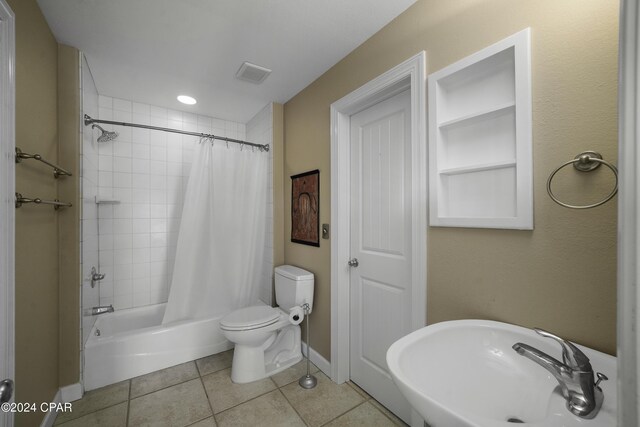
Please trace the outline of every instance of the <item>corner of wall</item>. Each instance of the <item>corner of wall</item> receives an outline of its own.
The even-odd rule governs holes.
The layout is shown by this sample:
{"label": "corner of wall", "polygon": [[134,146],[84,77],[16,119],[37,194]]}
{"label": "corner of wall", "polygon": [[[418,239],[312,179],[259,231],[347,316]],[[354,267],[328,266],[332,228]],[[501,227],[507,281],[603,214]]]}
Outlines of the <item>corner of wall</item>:
{"label": "corner of wall", "polygon": [[273,134],[272,138],[273,162],[273,262],[275,266],[284,264],[285,259],[284,254],[284,108],[283,104],[273,103],[272,106]]}
{"label": "corner of wall", "polygon": [[80,195],[80,74],[79,53],[77,49],[66,45],[58,45],[58,163],[73,174],[69,177],[63,177],[58,180],[58,199],[72,203],[73,207],[58,211],[59,265],[59,368],[59,385],[73,384],[79,382],[80,354],[79,320],[80,294],[79,286],[80,278],[80,214],[81,210]]}

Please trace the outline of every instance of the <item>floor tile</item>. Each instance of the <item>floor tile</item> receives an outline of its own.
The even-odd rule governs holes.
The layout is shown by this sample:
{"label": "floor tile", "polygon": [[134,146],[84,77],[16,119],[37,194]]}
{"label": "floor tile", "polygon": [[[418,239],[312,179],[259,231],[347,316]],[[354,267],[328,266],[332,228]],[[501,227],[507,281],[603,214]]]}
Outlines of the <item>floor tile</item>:
{"label": "floor tile", "polygon": [[196,360],[197,366],[199,371],[202,376],[225,369],[232,367],[233,349],[227,351],[216,354],[200,359]]}
{"label": "floor tile", "polygon": [[213,417],[210,417],[190,425],[189,427],[215,427],[217,426],[216,422]]}
{"label": "floor tile", "polygon": [[347,384],[350,386],[357,392],[366,400],[373,398],[369,395],[369,394],[356,384],[355,383],[351,381],[347,381]]}
{"label": "floor tile", "polygon": [[[272,376],[271,377],[278,387],[281,387],[294,381],[298,381],[303,375],[306,375],[307,370],[307,366],[306,359],[303,360],[289,368],[279,373]],[[310,372],[314,374],[318,372],[318,368],[312,363],[310,363]]]}
{"label": "floor tile", "polygon": [[72,402],[72,412],[61,413],[57,418],[55,423],[62,423],[74,419],[79,418],[90,413],[127,401],[129,397],[129,381],[124,381],[108,386],[87,392],[82,399]]}
{"label": "floor tile", "polygon": [[316,373],[318,381],[317,387],[307,390],[300,387],[297,382],[291,383],[281,389],[285,396],[307,424],[313,427],[322,425],[331,420],[364,402],[365,399],[352,388],[345,383],[339,385],[334,383],[321,372]]}
{"label": "floor tile", "polygon": [[126,427],[127,423],[127,411],[128,403],[124,402],[113,406],[99,410],[61,424],[61,427],[84,427],[88,426],[103,427]]}
{"label": "floor tile", "polygon": [[151,426],[155,427],[166,426],[187,426],[212,415],[201,380],[199,378],[130,400],[129,426]]}
{"label": "floor tile", "polygon": [[131,379],[131,398],[133,398],[193,379],[198,378],[199,375],[194,362],[189,362],[178,365],[135,378]]}
{"label": "floor tile", "polygon": [[328,427],[348,427],[352,426],[381,427],[395,427],[394,423],[371,404],[369,402],[365,402],[357,407],[327,424],[325,425]]}
{"label": "floor tile", "polygon": [[304,427],[305,424],[278,389],[271,392],[215,415],[218,421],[218,425],[222,427],[231,426],[239,426],[237,427],[249,426],[274,427],[279,426]]}
{"label": "floor tile", "polygon": [[394,422],[395,425],[404,427],[408,427],[408,425],[385,407],[377,401],[375,399],[371,399],[369,402]]}
{"label": "floor tile", "polygon": [[202,377],[203,382],[213,409],[216,414],[244,402],[273,390],[276,388],[275,383],[269,378],[245,384],[234,384],[231,380],[231,369],[226,369]]}

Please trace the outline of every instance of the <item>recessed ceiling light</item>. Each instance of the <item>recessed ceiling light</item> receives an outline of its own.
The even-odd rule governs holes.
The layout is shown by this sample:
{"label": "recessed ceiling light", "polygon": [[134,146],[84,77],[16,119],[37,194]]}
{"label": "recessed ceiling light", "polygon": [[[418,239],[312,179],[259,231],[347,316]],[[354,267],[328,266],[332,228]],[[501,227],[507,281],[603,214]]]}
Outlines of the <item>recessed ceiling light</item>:
{"label": "recessed ceiling light", "polygon": [[178,101],[184,104],[191,105],[196,104],[196,99],[190,96],[184,95],[180,95],[176,97]]}

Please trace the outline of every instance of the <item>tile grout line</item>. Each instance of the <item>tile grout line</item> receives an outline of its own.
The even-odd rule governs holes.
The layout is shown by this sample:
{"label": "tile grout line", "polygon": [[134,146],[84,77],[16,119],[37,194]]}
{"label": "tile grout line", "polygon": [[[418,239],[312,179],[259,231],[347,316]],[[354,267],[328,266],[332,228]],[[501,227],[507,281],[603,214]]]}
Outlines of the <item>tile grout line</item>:
{"label": "tile grout line", "polygon": [[[211,411],[211,415],[214,420],[215,424],[218,425],[218,423],[209,396],[203,380],[202,375],[200,375],[200,381],[205,393],[206,399],[207,397],[207,402]],[[197,367],[199,374],[200,372],[198,368],[196,363],[196,369]]]}
{"label": "tile grout line", "polygon": [[391,411],[379,402],[373,398],[369,399],[371,400],[375,400],[377,404],[378,404],[395,417],[397,418],[397,420],[392,418],[384,411],[380,410],[379,408],[372,404],[373,407],[380,412],[395,425],[398,425],[397,421],[398,420],[406,426],[409,427],[404,421],[391,412]]}
{"label": "tile grout line", "polygon": [[[217,413],[220,414],[227,411],[232,409],[263,396],[274,391],[279,390],[279,388],[276,383],[272,380],[276,388],[265,392],[251,398],[247,400],[234,405],[219,412]],[[206,393],[206,389],[205,387],[205,391]],[[229,368],[224,368],[227,369]],[[212,410],[213,412],[213,407]]]}
{"label": "tile grout line", "polygon": [[199,375],[192,378],[187,379],[167,386],[156,390],[151,391],[132,397],[130,397],[130,400],[136,399],[142,397],[147,396],[150,394],[158,392],[166,389],[172,387],[183,384],[201,377]]}
{"label": "tile grout line", "polygon": [[131,410],[130,412],[131,395],[132,383],[131,379],[128,380],[129,386],[127,404],[127,409],[126,426],[129,426],[130,416]]}
{"label": "tile grout line", "polygon": [[[281,389],[283,387],[278,387],[278,390],[283,396],[287,402],[302,421],[305,425],[305,426],[309,426],[309,425],[304,418],[299,412],[296,408],[291,402],[286,395]],[[285,385],[282,386],[284,387],[288,385],[292,383],[288,383]]]}
{"label": "tile grout line", "polygon": [[[368,396],[363,403],[367,402],[374,401],[379,405],[386,409],[389,413],[395,415],[391,411],[379,402],[372,396],[359,386],[350,380],[345,382],[355,391],[361,396],[364,397],[354,386],[355,385],[361,389]],[[398,423],[385,412],[381,410],[375,405],[371,404],[374,408],[388,419],[395,425]]]}
{"label": "tile grout line", "polygon": [[68,423],[72,421],[77,420],[80,418],[105,410],[121,404],[129,401],[128,397],[127,399],[120,402],[119,402],[93,410],[75,418],[72,418],[59,424],[56,424],[54,420],[54,426],[63,426]]}
{"label": "tile grout line", "polygon": [[[341,416],[345,415],[354,410],[368,402],[366,400],[345,412],[330,420],[323,424],[321,425],[323,426],[320,427],[325,426],[341,417]],[[378,410],[375,408],[374,408],[374,409]]]}

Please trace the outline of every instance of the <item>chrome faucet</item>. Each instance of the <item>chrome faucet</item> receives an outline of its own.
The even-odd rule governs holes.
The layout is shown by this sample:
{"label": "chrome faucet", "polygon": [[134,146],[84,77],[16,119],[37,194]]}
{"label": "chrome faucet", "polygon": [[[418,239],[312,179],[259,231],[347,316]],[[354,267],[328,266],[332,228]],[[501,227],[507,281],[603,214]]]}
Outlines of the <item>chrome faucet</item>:
{"label": "chrome faucet", "polygon": [[94,265],[91,270],[90,275],[91,273],[91,287],[94,288],[96,283],[97,282],[102,280],[105,278],[106,274],[98,274]]}
{"label": "chrome faucet", "polygon": [[563,396],[567,402],[567,408],[575,415],[582,418],[590,419],[596,416],[601,407],[603,399],[603,393],[599,385],[600,381],[609,379],[603,374],[597,373],[598,381],[594,383],[594,373],[588,357],[572,343],[546,331],[536,328],[535,332],[544,337],[553,339],[561,345],[563,362],[529,345],[522,343],[515,343],[512,348],[519,354],[531,360],[544,368],[554,376],[560,385]]}
{"label": "chrome faucet", "polygon": [[107,313],[111,313],[114,312],[114,308],[111,304],[107,306],[102,306],[92,307],[91,311],[91,315],[93,316]]}

